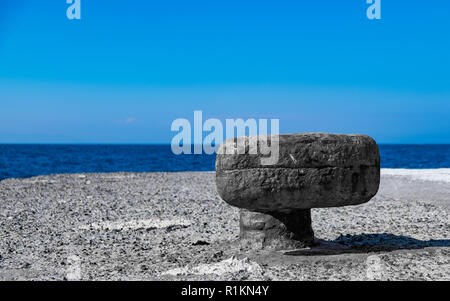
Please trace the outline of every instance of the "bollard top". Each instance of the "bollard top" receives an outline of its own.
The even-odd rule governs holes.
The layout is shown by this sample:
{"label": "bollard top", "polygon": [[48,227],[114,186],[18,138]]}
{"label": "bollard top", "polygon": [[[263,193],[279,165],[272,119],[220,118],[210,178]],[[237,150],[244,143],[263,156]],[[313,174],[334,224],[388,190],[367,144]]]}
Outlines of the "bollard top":
{"label": "bollard top", "polygon": [[[296,134],[265,136],[261,139],[257,137],[241,137],[227,140],[221,145],[216,160],[216,183],[218,191],[223,200],[234,206],[260,212],[281,211],[327,207],[332,207],[361,204],[368,201],[377,193],[380,179],[380,159],[378,146],[371,137],[364,135],[349,135],[318,133],[302,133]],[[272,157],[271,164],[266,164],[262,159]]]}

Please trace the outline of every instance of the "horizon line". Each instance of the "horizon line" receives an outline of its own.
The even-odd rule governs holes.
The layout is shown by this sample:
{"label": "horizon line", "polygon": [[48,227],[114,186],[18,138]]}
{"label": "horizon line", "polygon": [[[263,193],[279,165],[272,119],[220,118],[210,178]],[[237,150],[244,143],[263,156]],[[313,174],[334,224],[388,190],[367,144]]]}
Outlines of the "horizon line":
{"label": "horizon line", "polygon": [[[49,145],[47,146],[56,145],[71,145],[90,146],[88,145],[95,146],[170,146],[172,143],[160,143],[132,142],[123,143],[119,142],[120,143],[110,142],[11,142],[13,143],[5,142],[0,142],[0,145]],[[387,143],[381,142],[377,142],[378,145],[450,145],[450,142],[446,143],[393,143],[389,142]],[[201,144],[186,144],[192,146],[199,145],[203,145]]]}

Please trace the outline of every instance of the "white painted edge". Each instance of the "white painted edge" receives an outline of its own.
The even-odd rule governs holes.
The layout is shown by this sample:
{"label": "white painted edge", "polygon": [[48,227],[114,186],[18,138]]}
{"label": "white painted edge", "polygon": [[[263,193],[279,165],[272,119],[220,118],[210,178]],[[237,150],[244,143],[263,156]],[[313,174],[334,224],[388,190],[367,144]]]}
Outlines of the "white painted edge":
{"label": "white painted edge", "polygon": [[206,275],[210,274],[221,275],[228,273],[237,273],[242,271],[246,271],[255,274],[262,274],[263,271],[260,265],[255,262],[251,261],[247,258],[239,259],[233,256],[233,257],[216,263],[208,264],[203,264],[193,267],[185,266],[187,267],[172,269],[161,274],[162,275],[169,275],[173,276],[182,275]]}
{"label": "white painted edge", "polygon": [[173,219],[147,219],[127,221],[108,221],[86,225],[79,227],[79,229],[84,230],[101,230],[114,231],[112,230],[122,231],[153,228],[158,229],[171,227],[176,226],[181,226],[185,227],[189,226],[193,223],[186,219],[178,218]]}
{"label": "white painted edge", "polygon": [[440,169],[381,169],[381,176],[401,176],[408,177],[415,180],[442,182],[450,183],[450,168],[444,168]]}

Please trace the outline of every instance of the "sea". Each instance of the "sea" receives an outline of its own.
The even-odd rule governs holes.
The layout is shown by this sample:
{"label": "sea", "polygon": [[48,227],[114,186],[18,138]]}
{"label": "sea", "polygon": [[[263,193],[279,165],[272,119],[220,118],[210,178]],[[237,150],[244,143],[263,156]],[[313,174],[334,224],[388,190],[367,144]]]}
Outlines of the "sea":
{"label": "sea", "polygon": [[[12,144],[0,144],[0,180],[11,178],[24,178],[42,175],[68,173],[94,173],[117,172],[170,172],[193,171],[215,171],[215,155],[176,155],[172,153],[170,145],[90,145]],[[408,145],[380,144],[381,168],[426,169],[450,168],[450,144],[440,145],[435,144],[421,145]]]}

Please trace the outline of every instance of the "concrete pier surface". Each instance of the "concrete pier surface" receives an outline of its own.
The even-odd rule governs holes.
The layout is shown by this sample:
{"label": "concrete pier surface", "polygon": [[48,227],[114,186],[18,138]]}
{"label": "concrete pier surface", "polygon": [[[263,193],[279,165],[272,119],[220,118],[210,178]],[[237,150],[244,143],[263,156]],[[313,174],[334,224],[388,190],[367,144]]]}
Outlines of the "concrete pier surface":
{"label": "concrete pier surface", "polygon": [[231,207],[221,200],[216,190],[214,172],[152,173],[73,174],[42,176],[26,179],[8,179],[0,182],[0,280],[450,280],[450,169],[422,170],[397,170],[382,170],[380,190],[373,200],[363,205],[311,210],[312,222],[316,237],[322,242],[318,247],[280,251],[257,251],[241,250],[238,240],[239,232],[239,209]]}

